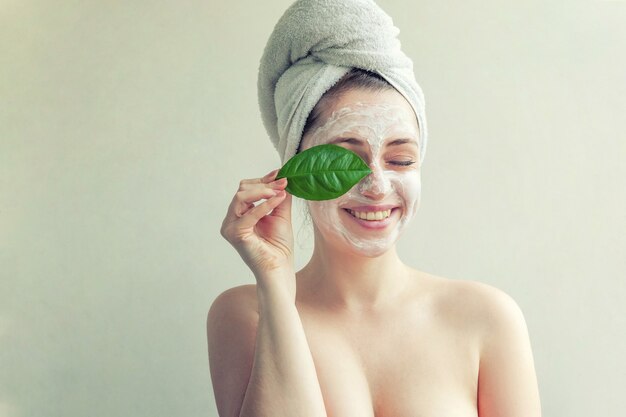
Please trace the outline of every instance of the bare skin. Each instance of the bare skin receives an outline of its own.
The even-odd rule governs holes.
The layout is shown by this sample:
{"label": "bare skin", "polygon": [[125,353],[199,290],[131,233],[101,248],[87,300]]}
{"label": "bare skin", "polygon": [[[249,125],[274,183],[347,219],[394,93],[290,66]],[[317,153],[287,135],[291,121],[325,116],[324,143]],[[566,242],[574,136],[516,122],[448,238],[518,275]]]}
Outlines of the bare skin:
{"label": "bare skin", "polygon": [[[531,348],[524,318],[517,304],[506,293],[482,283],[442,278],[408,267],[399,258],[394,244],[380,256],[365,256],[345,242],[315,226],[315,250],[310,262],[297,273],[292,273],[291,197],[280,192],[286,185],[285,181],[276,182],[274,172],[264,177],[243,182],[224,222],[222,233],[235,247],[255,274],[257,284],[233,288],[220,295],[212,307],[207,322],[212,379],[220,416],[276,415],[293,406],[285,415],[302,415],[292,402],[271,407],[283,397],[291,397],[315,411],[308,415],[331,417],[363,416],[368,417],[541,417],[540,404]],[[352,102],[409,105],[396,91],[379,93],[354,89],[330,104],[328,112]],[[363,196],[375,204],[389,200],[389,195],[378,194],[371,188],[363,191]],[[259,366],[284,361],[302,363],[302,371],[290,366],[279,370]],[[349,217],[340,217],[354,233],[369,233],[350,223]],[[416,147],[405,146],[403,156],[418,157]],[[250,202],[268,198],[265,207],[257,209]],[[270,321],[271,313],[291,322]],[[290,316],[289,304],[295,305],[297,317]],[[280,337],[294,337],[294,344],[290,345]],[[354,143],[341,143],[345,147],[362,146]],[[261,373],[273,375],[267,381]],[[358,149],[367,158],[367,149]]]}
{"label": "bare skin", "polygon": [[[519,321],[513,301],[499,290],[478,282],[453,280],[407,269],[408,278],[412,281],[402,296],[393,304],[370,310],[349,310],[321,305],[305,286],[302,273],[298,273],[298,293],[296,304],[313,357],[328,417],[359,416],[378,417],[445,416],[540,416],[539,401],[532,357],[524,323]],[[488,338],[489,328],[514,326],[500,333],[502,346],[518,355],[499,358],[481,351]],[[258,314],[256,285],[247,285],[234,288],[241,305],[250,311],[252,322]],[[255,329],[252,324],[248,330],[250,344],[247,349],[252,355]],[[498,380],[505,380],[512,378],[500,393],[493,385]],[[507,365],[516,362],[517,369],[506,375]],[[485,397],[492,391],[502,396],[490,400]],[[481,395],[486,398],[478,406]]]}

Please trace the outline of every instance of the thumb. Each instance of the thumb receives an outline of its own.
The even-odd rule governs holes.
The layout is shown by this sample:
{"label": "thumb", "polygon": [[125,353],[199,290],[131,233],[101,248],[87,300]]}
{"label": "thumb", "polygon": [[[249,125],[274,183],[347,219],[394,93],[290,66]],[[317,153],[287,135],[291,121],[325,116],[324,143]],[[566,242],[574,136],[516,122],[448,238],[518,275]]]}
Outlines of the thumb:
{"label": "thumb", "polygon": [[279,217],[289,222],[291,222],[292,195],[285,190],[286,195],[285,199],[276,207],[273,210],[271,214],[273,216]]}

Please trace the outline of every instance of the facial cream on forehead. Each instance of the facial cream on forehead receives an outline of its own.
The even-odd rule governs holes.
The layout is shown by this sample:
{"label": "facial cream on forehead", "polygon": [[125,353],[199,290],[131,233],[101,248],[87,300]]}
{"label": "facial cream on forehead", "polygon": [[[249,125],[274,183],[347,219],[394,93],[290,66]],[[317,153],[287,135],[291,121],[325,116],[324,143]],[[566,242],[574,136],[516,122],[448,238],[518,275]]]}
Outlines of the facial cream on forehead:
{"label": "facial cream on forehead", "polygon": [[418,142],[419,132],[416,119],[413,113],[402,106],[390,104],[374,104],[357,102],[333,111],[326,122],[317,128],[307,140],[306,147],[310,147],[324,143],[328,140],[328,135],[338,135],[352,131],[356,133],[362,133],[367,139],[371,146],[378,146],[389,135],[404,135]]}
{"label": "facial cream on forehead", "polygon": [[[419,137],[417,123],[414,114],[401,106],[388,104],[354,103],[334,111],[323,125],[319,127],[306,139],[305,148],[328,143],[338,138],[358,138],[367,142],[370,157],[368,162],[373,172],[344,195],[333,200],[307,202],[314,224],[326,238],[349,244],[357,252],[370,257],[377,256],[389,250],[394,244],[419,207],[421,187],[419,166],[415,169],[389,169],[381,164],[384,141],[402,138],[417,141]],[[355,215],[363,216],[363,213],[355,213],[352,208],[379,206],[391,204],[394,208],[390,213],[386,209],[383,215],[391,217],[388,226],[378,230],[366,228],[356,219]],[[415,154],[415,162],[419,165],[419,155]]]}

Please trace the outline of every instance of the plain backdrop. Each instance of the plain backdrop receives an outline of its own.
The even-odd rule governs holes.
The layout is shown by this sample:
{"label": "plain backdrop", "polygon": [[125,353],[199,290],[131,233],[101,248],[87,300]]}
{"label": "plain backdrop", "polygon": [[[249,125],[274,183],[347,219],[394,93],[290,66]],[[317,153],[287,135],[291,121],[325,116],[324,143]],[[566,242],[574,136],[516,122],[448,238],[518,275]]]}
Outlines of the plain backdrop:
{"label": "plain backdrop", "polygon": [[[205,327],[207,311],[218,293],[234,286],[254,283],[254,277],[218,231],[240,179],[258,177],[279,166],[279,160],[263,128],[257,104],[256,81],[259,60],[269,33],[291,0],[240,1],[192,0],[79,1],[1,0],[0,9],[0,417],[102,417],[217,416],[209,373]],[[626,1],[502,1],[380,0],[379,4],[393,17],[405,52],[414,60],[416,78],[425,92],[430,137],[422,171],[422,204],[414,221],[398,243],[403,261],[418,269],[449,278],[481,281],[510,293],[525,313],[534,353],[545,417],[622,417],[626,408],[626,255],[626,133]],[[297,237],[297,267],[303,266],[311,252],[311,235],[298,213],[294,226]]]}

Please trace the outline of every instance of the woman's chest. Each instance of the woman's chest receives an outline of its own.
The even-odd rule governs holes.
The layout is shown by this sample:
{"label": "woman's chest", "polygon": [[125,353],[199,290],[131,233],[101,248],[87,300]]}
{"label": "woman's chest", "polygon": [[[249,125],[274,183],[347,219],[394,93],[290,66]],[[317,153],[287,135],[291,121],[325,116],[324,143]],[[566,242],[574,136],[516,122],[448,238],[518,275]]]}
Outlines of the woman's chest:
{"label": "woman's chest", "polygon": [[315,364],[318,377],[329,417],[348,417],[353,416],[376,417],[474,417],[478,414],[476,405],[479,358],[477,344],[471,335],[434,318],[416,316],[390,317],[376,319],[368,318],[367,322],[321,321],[303,316],[303,323]]}

